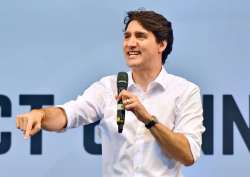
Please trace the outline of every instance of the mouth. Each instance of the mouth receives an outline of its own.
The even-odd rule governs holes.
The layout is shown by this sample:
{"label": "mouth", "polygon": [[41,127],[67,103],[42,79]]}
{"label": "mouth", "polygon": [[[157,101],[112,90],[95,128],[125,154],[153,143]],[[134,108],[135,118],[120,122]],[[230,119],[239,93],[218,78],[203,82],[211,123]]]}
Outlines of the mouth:
{"label": "mouth", "polygon": [[141,52],[140,51],[130,50],[132,51],[128,51],[127,54],[129,57],[135,57],[141,54]]}

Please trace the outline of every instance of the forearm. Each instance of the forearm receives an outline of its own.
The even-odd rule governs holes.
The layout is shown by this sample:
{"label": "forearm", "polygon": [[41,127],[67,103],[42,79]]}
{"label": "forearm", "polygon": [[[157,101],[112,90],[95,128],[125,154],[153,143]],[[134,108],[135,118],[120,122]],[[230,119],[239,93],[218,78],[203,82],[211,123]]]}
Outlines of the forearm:
{"label": "forearm", "polygon": [[67,123],[67,117],[64,110],[62,108],[56,107],[49,107],[47,108],[39,109],[43,114],[43,120],[42,118],[41,128],[50,131],[58,131],[62,130],[66,127]]}
{"label": "forearm", "polygon": [[178,161],[179,161],[186,166],[191,165],[195,162],[194,161],[190,147],[189,143],[187,139],[183,134],[179,133],[175,133],[173,132],[168,128],[162,124],[160,123],[158,123],[150,129],[150,130],[153,135],[159,143],[162,149],[167,155],[168,156],[173,158]]}

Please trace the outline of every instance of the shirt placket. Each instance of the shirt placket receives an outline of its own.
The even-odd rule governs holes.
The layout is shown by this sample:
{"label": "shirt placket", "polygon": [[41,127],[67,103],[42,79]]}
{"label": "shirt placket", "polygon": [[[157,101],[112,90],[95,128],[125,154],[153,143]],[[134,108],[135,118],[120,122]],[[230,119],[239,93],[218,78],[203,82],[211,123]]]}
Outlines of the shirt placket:
{"label": "shirt placket", "polygon": [[[143,123],[139,123],[136,131],[135,142],[135,153],[133,161],[134,163],[134,177],[142,177],[142,171],[143,159],[145,154],[143,154],[144,142],[144,137],[145,125]],[[141,93],[139,96],[138,96],[142,104],[144,105],[146,100],[146,95]]]}

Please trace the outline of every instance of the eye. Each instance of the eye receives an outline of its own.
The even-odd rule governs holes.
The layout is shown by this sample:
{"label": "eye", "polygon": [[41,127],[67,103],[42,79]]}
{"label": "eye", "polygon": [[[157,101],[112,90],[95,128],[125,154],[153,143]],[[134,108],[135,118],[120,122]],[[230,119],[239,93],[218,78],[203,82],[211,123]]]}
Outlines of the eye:
{"label": "eye", "polygon": [[130,33],[124,33],[124,39],[128,39],[131,35]]}
{"label": "eye", "polygon": [[138,32],[134,35],[138,38],[141,39],[146,39],[147,37],[148,36],[144,33],[142,32]]}

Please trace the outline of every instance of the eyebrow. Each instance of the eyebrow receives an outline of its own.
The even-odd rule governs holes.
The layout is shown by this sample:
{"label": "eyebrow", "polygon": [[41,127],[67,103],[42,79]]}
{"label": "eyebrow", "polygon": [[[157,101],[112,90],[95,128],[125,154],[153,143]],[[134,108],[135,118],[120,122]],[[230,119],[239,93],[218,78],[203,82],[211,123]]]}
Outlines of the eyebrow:
{"label": "eyebrow", "polygon": [[147,33],[146,32],[136,31],[135,34],[136,36],[140,35],[138,36],[147,36]]}
{"label": "eyebrow", "polygon": [[123,32],[124,36],[131,34],[130,32],[124,32],[124,34]]}
{"label": "eyebrow", "polygon": [[[147,36],[147,33],[145,32],[140,31],[136,31],[134,32],[136,36],[139,35]],[[131,34],[131,32],[126,31],[125,33],[124,31],[124,36],[132,35]]]}

